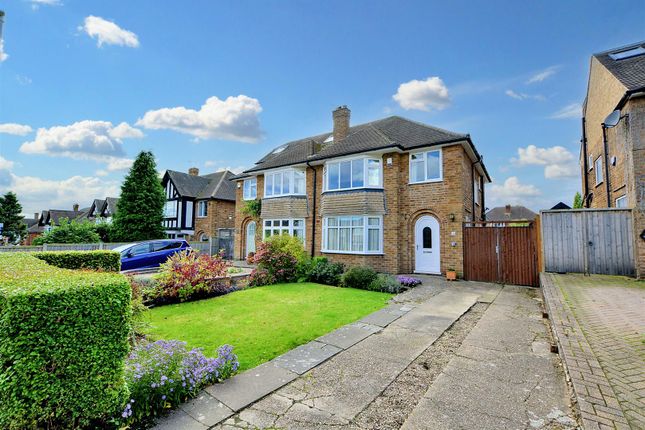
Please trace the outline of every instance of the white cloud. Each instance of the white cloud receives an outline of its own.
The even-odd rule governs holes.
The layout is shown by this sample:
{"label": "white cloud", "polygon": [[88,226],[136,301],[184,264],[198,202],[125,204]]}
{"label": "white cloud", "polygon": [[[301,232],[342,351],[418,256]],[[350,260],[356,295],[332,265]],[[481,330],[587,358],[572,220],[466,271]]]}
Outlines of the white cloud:
{"label": "white cloud", "polygon": [[545,166],[544,173],[545,178],[550,179],[560,179],[577,177],[580,173],[574,155],[567,149],[561,146],[555,146],[547,148],[541,148],[534,145],[530,145],[525,148],[518,148],[518,158],[510,159],[513,163],[520,166],[533,165]]}
{"label": "white cloud", "polygon": [[237,174],[241,173],[248,168],[244,166],[231,167],[230,165],[226,165],[222,162],[212,160],[208,160],[204,162],[204,166],[208,168],[214,168],[213,171],[216,172],[227,170]]}
{"label": "white cloud", "polygon": [[5,123],[0,125],[0,133],[15,135],[22,136],[26,135],[32,132],[33,130],[29,125],[23,125],[15,123]]}
{"label": "white cloud", "polygon": [[93,38],[97,38],[97,44],[100,48],[104,44],[111,45],[115,45],[131,47],[135,48],[139,46],[139,41],[137,35],[130,31],[123,29],[113,22],[91,15],[85,18],[83,26],[79,26],[79,31],[83,31]]}
{"label": "white cloud", "polygon": [[21,85],[26,86],[24,85],[29,85],[32,83],[32,79],[27,76],[18,74],[16,74],[16,81]]}
{"label": "white cloud", "polygon": [[62,6],[62,2],[59,0],[29,0],[32,6],[32,10],[37,10],[41,5],[44,6]]}
{"label": "white cloud", "polygon": [[544,81],[555,74],[560,67],[558,66],[551,66],[541,71],[536,73],[532,76],[525,82],[528,84],[538,83]]}
{"label": "white cloud", "polygon": [[126,123],[122,123],[115,127],[109,121],[97,121],[85,120],[66,126],[56,126],[49,128],[39,128],[33,141],[26,142],[21,145],[20,151],[27,154],[39,154],[66,157],[78,160],[90,160],[106,163],[109,171],[120,170],[125,164],[123,145],[122,139],[143,137],[141,131],[130,126]]}
{"label": "white cloud", "polygon": [[48,209],[72,209],[72,204],[79,203],[82,207],[89,206],[94,198],[103,198],[107,196],[118,196],[120,192],[120,184],[116,181],[104,181],[98,178],[92,177],[75,176],[61,180],[51,180],[28,176],[19,176],[10,174],[10,183],[4,186],[0,185],[0,191],[13,190],[18,196],[24,213],[30,214]]}
{"label": "white cloud", "polygon": [[582,114],[582,107],[580,103],[573,103],[564,107],[556,112],[549,117],[552,119],[563,119],[576,118],[580,118]]}
{"label": "white cloud", "polygon": [[9,56],[4,50],[4,41],[1,37],[0,40],[0,63],[5,61]]}
{"label": "white cloud", "polygon": [[10,170],[13,168],[14,164],[15,163],[11,161],[6,159],[0,155],[0,170]]}
{"label": "white cloud", "polygon": [[441,110],[447,107],[450,103],[449,91],[443,82],[439,77],[429,77],[425,80],[413,80],[399,85],[397,92],[393,97],[403,109],[410,110],[412,109],[426,111],[433,109]]}
{"label": "white cloud", "polygon": [[4,185],[8,185],[11,181],[11,170],[15,163],[0,156],[0,188]]}
{"label": "white cloud", "polygon": [[545,97],[541,95],[537,94],[538,95],[532,95],[524,93],[516,92],[510,89],[509,89],[505,91],[505,94],[510,97],[518,100],[535,99],[535,100],[544,101]]}
{"label": "white cloud", "polygon": [[215,96],[208,98],[198,111],[184,107],[163,108],[146,112],[135,124],[150,129],[168,129],[191,135],[201,139],[214,139],[239,141],[251,143],[256,142],[261,136],[258,114],[263,110],[258,100],[244,95],[230,96],[224,101]]}
{"label": "white cloud", "polygon": [[536,186],[529,184],[522,184],[516,176],[511,176],[505,180],[502,184],[491,184],[486,191],[491,203],[491,207],[500,206],[507,204],[518,204],[528,206],[532,205],[537,197],[541,196],[541,192]]}

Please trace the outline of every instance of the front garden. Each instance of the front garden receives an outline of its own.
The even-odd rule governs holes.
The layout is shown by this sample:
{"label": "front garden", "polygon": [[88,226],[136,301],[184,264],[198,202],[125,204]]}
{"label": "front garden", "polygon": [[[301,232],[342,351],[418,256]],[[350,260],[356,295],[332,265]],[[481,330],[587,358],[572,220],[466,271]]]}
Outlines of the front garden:
{"label": "front garden", "polygon": [[397,278],[362,267],[348,268],[321,258],[308,258],[298,239],[279,235],[259,246],[253,261],[257,266],[245,284],[232,283],[229,274],[236,271],[221,257],[195,253],[178,253],[171,257],[151,281],[141,282],[116,273],[120,267],[120,254],[108,251],[81,252],[17,253],[0,255],[0,405],[0,428],[138,428],[147,426],[153,418],[196,395],[203,386],[222,381],[240,370],[248,369],[383,307],[393,294],[420,282],[412,278]]}

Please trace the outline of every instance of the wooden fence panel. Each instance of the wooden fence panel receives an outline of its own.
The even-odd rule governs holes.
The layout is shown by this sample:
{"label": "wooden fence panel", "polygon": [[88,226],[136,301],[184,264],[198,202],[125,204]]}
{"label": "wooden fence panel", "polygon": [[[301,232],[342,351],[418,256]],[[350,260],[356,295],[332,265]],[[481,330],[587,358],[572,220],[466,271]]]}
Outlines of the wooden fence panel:
{"label": "wooden fence panel", "polygon": [[539,280],[538,262],[537,251],[537,239],[536,230],[532,227],[506,227],[498,229],[500,237],[499,241],[501,277],[501,282],[505,284],[539,286]]}
{"label": "wooden fence panel", "polygon": [[580,210],[541,211],[543,260],[544,259],[544,271],[557,272],[570,272],[619,275],[633,275],[635,269],[633,245],[633,232],[631,210],[627,209],[584,209]]}
{"label": "wooden fence panel", "polygon": [[497,238],[496,228],[465,227],[464,232],[464,278],[471,280],[476,280],[488,282],[497,282],[499,276],[498,269],[498,263],[496,254]]}

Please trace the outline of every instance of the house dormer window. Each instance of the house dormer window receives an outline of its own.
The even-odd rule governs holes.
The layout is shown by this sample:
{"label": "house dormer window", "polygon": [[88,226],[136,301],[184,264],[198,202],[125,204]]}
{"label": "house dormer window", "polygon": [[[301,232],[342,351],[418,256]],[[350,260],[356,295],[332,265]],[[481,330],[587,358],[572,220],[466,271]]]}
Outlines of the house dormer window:
{"label": "house dormer window", "polygon": [[430,151],[420,152],[410,154],[410,177],[409,182],[412,183],[437,182],[442,181],[442,154],[441,150],[434,150]]}
{"label": "house dormer window", "polygon": [[251,200],[256,199],[257,195],[257,180],[258,179],[254,178],[244,180],[243,189],[243,200]]}
{"label": "house dormer window", "polygon": [[264,190],[264,198],[278,197],[290,195],[305,195],[305,171],[300,169],[286,169],[284,170],[274,171],[265,173]]}
{"label": "house dormer window", "polygon": [[382,188],[382,164],[380,159],[376,158],[363,158],[358,158],[335,161],[326,163],[324,178],[324,191],[335,191],[364,188]]}

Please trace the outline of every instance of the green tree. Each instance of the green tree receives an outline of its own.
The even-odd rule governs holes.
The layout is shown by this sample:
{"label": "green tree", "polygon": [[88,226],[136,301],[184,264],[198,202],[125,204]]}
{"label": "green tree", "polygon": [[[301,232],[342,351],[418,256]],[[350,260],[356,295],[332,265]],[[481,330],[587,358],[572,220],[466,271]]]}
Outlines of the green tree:
{"label": "green tree", "polygon": [[27,236],[27,227],[21,214],[22,208],[15,193],[9,191],[4,196],[0,196],[0,221],[3,225],[1,236],[8,238],[10,244],[14,244],[18,243],[23,238]]}
{"label": "green tree", "polygon": [[164,238],[165,234],[162,226],[163,210],[165,203],[165,194],[157,173],[155,159],[151,152],[142,151],[137,157],[121,188],[120,198],[117,205],[117,210],[113,217],[112,240],[131,241],[137,241]]}
{"label": "green tree", "polygon": [[100,242],[100,236],[96,231],[96,227],[93,222],[85,221],[80,222],[75,220],[70,221],[68,218],[60,218],[58,226],[53,226],[51,230],[47,231],[42,235],[33,240],[34,245],[40,245],[44,243],[96,243]]}
{"label": "green tree", "polygon": [[576,192],[573,203],[573,208],[575,209],[579,209],[583,207],[583,203],[582,196],[580,192]]}

